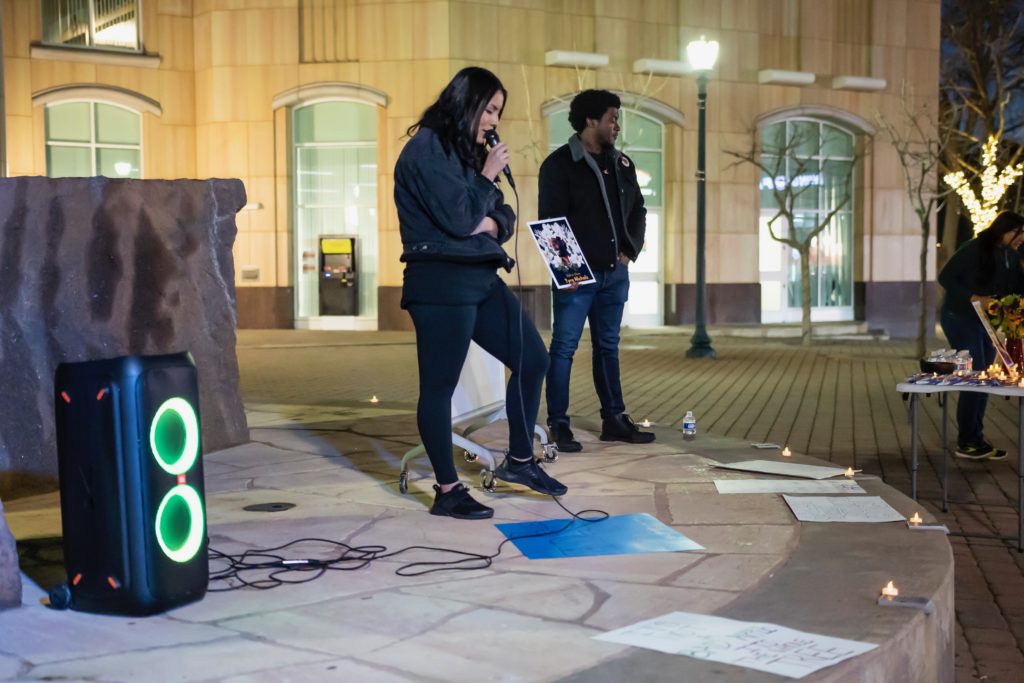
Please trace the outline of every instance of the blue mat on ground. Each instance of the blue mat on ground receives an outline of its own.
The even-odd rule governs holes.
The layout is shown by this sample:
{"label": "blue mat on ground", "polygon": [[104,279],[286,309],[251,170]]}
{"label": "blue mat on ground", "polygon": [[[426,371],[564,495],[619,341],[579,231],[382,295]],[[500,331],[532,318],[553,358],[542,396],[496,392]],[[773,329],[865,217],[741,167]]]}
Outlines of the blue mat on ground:
{"label": "blue mat on ground", "polygon": [[[497,524],[497,528],[530,560],[554,558],[699,550],[703,547],[650,515],[645,513],[612,516],[597,522],[576,521],[562,532],[554,533],[568,524],[568,520],[563,519],[546,521]],[[545,537],[533,535],[551,533]]]}

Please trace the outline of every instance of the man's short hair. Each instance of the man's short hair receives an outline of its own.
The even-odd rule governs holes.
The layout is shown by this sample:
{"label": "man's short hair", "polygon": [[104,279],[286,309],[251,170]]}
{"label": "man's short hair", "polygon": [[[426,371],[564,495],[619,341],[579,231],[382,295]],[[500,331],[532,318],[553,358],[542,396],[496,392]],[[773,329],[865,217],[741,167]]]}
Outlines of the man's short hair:
{"label": "man's short hair", "polygon": [[620,98],[613,93],[606,90],[587,89],[581,92],[575,96],[571,103],[568,117],[571,125],[577,133],[582,131],[586,126],[587,119],[601,119],[609,108],[621,108]]}

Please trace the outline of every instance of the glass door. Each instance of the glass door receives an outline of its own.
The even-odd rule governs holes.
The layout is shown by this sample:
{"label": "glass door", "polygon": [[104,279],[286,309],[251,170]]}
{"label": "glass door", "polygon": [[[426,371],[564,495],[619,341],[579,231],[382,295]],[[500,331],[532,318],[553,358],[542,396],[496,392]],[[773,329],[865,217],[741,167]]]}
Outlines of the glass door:
{"label": "glass door", "polygon": [[[824,122],[796,119],[773,124],[762,131],[763,151],[784,150],[788,157],[775,165],[767,156],[765,166],[780,168],[780,174],[774,178],[763,173],[760,181],[759,262],[762,302],[762,323],[799,322],[802,318],[800,256],[797,250],[772,238],[772,233],[785,239],[793,230],[798,238],[816,229],[838,204],[842,207],[810,243],[809,268],[812,321],[846,321],[854,319],[853,282],[853,216],[852,195],[853,135]],[[801,190],[793,206],[793,226],[787,225],[785,218],[779,217],[770,225],[777,212],[773,187],[783,189],[786,185]]]}
{"label": "glass door", "polygon": [[[329,101],[310,105],[294,110],[295,165],[295,283],[296,327],[318,329],[375,329],[377,313],[378,226],[377,189],[376,108],[372,105],[346,101]],[[346,235],[355,237],[356,253],[357,311],[355,316],[323,315],[320,303],[320,237]]]}

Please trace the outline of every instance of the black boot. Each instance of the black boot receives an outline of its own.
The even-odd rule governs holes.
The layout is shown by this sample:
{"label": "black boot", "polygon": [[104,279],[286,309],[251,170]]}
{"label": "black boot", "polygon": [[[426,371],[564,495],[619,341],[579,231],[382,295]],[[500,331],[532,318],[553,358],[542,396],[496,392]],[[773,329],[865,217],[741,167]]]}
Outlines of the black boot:
{"label": "black boot", "polygon": [[430,510],[430,514],[441,516],[448,516],[459,519],[483,519],[492,518],[494,510],[478,502],[472,498],[467,488],[461,483],[457,483],[454,488],[443,494],[439,486],[435,484],[434,489],[436,493],[434,502]]}
{"label": "black boot", "polygon": [[494,473],[497,478],[507,482],[524,485],[535,491],[546,495],[559,496],[564,495],[567,491],[567,487],[548,475],[533,458],[528,461],[518,461],[506,455],[505,459],[497,468]]}
{"label": "black boot", "polygon": [[567,424],[561,423],[556,423],[550,427],[550,436],[558,451],[565,453],[572,453],[582,451],[582,445],[574,439],[573,433]]}
{"label": "black boot", "polygon": [[603,419],[600,440],[605,441],[618,441],[636,444],[652,443],[655,439],[654,433],[641,431],[633,422],[628,414],[623,413],[614,417]]}

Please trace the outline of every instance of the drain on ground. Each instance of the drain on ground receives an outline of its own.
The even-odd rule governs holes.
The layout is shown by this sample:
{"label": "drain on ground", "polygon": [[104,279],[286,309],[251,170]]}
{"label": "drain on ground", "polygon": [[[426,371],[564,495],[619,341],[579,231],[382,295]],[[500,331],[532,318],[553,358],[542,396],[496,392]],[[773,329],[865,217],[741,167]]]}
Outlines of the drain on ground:
{"label": "drain on ground", "polygon": [[255,504],[244,507],[242,510],[256,512],[278,512],[287,510],[295,507],[296,504],[284,502],[273,502],[269,503]]}

